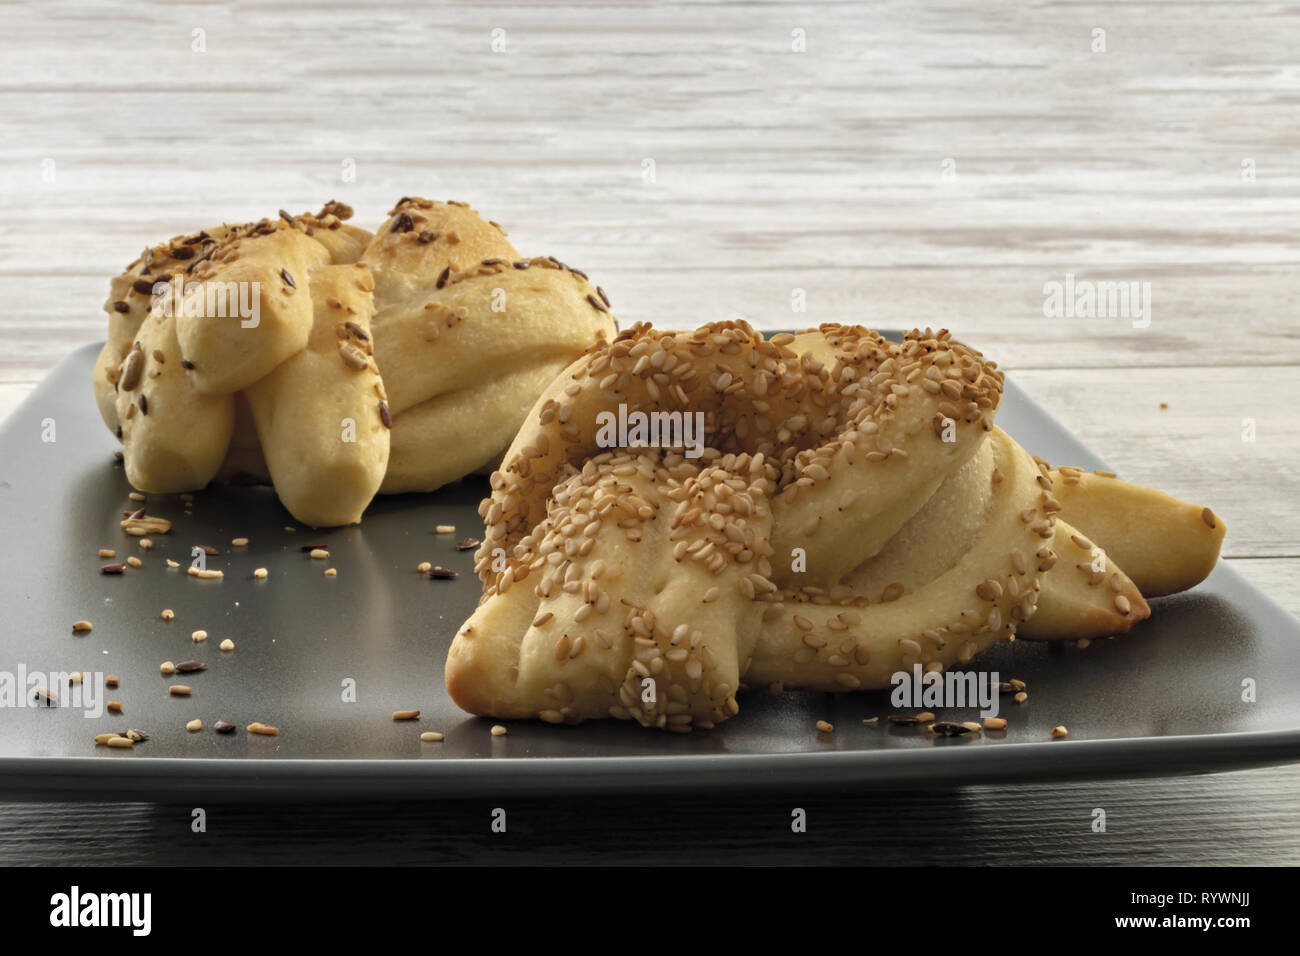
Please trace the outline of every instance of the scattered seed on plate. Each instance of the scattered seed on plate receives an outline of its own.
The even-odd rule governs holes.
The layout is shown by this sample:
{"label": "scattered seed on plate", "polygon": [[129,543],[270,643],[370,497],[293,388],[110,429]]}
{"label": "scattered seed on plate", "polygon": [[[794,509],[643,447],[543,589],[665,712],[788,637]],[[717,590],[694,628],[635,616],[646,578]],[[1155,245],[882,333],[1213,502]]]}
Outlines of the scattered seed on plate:
{"label": "scattered seed on plate", "polygon": [[128,565],[133,568],[138,568],[142,566],[142,561],[137,557],[131,556],[126,559]]}
{"label": "scattered seed on plate", "polygon": [[492,736],[505,736],[507,733],[507,728],[503,725],[498,724],[492,726],[490,732]]}
{"label": "scattered seed on plate", "polygon": [[179,563],[171,559],[167,559],[166,561],[168,568],[179,568]]}
{"label": "scattered seed on plate", "polygon": [[231,540],[232,547],[246,547],[250,540],[246,537],[237,537]]}
{"label": "scattered seed on plate", "polygon": [[75,672],[71,674],[70,673],[68,683],[71,685],[79,684],[83,682],[84,676],[82,672]]}
{"label": "scattered seed on plate", "polygon": [[199,544],[201,545],[194,545],[193,547],[201,551],[206,555],[211,556],[215,556],[219,554],[219,550],[211,546]]}
{"label": "scattered seed on plate", "polygon": [[428,731],[421,733],[420,738],[422,742],[440,742],[444,740],[444,733]]}
{"label": "scattered seed on plate", "polygon": [[421,573],[428,573],[432,567],[431,563],[427,561],[422,561],[417,567],[417,571]]}
{"label": "scattered seed on plate", "polygon": [[87,632],[91,630],[93,626],[91,622],[84,620],[80,620],[73,623],[72,628],[74,632]]}
{"label": "scattered seed on plate", "polygon": [[202,730],[202,722],[200,718],[195,718],[187,722],[186,727],[187,731],[192,732],[197,732]]}
{"label": "scattered seed on plate", "polygon": [[933,712],[925,711],[916,715],[916,720],[919,722],[931,722],[936,719],[936,715]]}
{"label": "scattered seed on plate", "polygon": [[190,696],[192,691],[191,686],[180,684],[169,685],[169,694],[173,696]]}
{"label": "scattered seed on plate", "polygon": [[194,631],[191,636],[194,643],[200,643],[204,641],[208,638],[208,633],[204,630],[200,629]]}
{"label": "scattered seed on plate", "polygon": [[435,533],[440,534],[454,534],[456,529],[454,525],[444,525],[440,524],[435,527]]}
{"label": "scattered seed on plate", "polygon": [[1020,691],[1014,695],[1013,700],[1017,703],[1024,703],[1027,699],[1028,696],[1026,691]]}
{"label": "scattered seed on plate", "polygon": [[984,719],[983,725],[986,730],[995,731],[1005,730],[1007,725],[1006,719],[998,717],[989,717]]}
{"label": "scattered seed on plate", "polygon": [[201,672],[206,670],[208,666],[206,663],[195,660],[187,660],[174,665],[174,671],[183,674]]}
{"label": "scattered seed on plate", "polygon": [[932,733],[938,736],[961,736],[971,733],[970,729],[965,724],[951,721],[937,721],[927,725],[927,730]]}
{"label": "scattered seed on plate", "polygon": [[331,567],[324,571],[324,575],[330,577],[337,577],[337,570]]}
{"label": "scattered seed on plate", "polygon": [[979,722],[973,721],[965,721],[961,724],[972,733],[980,733],[982,730],[982,726]]}
{"label": "scattered seed on plate", "polygon": [[292,533],[296,531],[296,528],[292,526],[284,526],[283,530],[288,533]]}
{"label": "scattered seed on plate", "polygon": [[112,558],[116,556],[116,553],[114,549],[100,548],[98,554],[100,558]]}
{"label": "scattered seed on plate", "polygon": [[458,551],[464,551],[473,549],[477,547],[481,544],[481,540],[470,537],[468,537],[459,541],[456,546]]}
{"label": "scattered seed on plate", "polygon": [[170,675],[174,673],[176,668],[174,663],[170,661],[164,661],[160,666],[160,670],[163,675]]}
{"label": "scattered seed on plate", "polygon": [[133,748],[134,742],[130,738],[114,735],[105,742],[107,746],[115,748]]}
{"label": "scattered seed on plate", "polygon": [[109,712],[116,713],[121,713],[123,709],[123,706],[121,702],[116,700],[108,700],[106,703],[106,708]]}
{"label": "scattered seed on plate", "polygon": [[161,619],[165,621],[170,621],[174,619],[175,615],[173,609],[163,609],[161,613]]}
{"label": "scattered seed on plate", "polygon": [[1068,734],[1068,730],[1064,725],[1059,725],[1052,729],[1051,736],[1055,739],[1065,738]]}
{"label": "scattered seed on plate", "polygon": [[[152,540],[148,538],[141,538],[139,542],[139,547],[143,550],[150,550],[153,546]],[[132,559],[128,559],[129,562]]]}
{"label": "scattered seed on plate", "polygon": [[101,566],[101,574],[110,575],[119,575],[125,572],[126,565],[121,563],[112,564]]}
{"label": "scattered seed on plate", "polygon": [[128,497],[132,500],[137,501],[145,501],[146,497],[144,494],[137,491],[130,492]]}
{"label": "scattered seed on plate", "polygon": [[115,732],[107,732],[95,736],[95,744],[100,745],[107,744],[108,740],[121,736]]}
{"label": "scattered seed on plate", "polygon": [[833,724],[825,720],[818,720],[816,723],[816,729],[820,732],[825,733],[829,733],[833,732],[834,728]]}
{"label": "scattered seed on plate", "polygon": [[114,674],[108,674],[105,679],[105,685],[109,688],[116,688],[120,685],[120,680],[118,676]]}
{"label": "scattered seed on plate", "polygon": [[226,734],[234,733],[237,728],[235,724],[231,722],[222,720],[214,721],[214,729],[217,733]]}
{"label": "scattered seed on plate", "polygon": [[223,571],[214,569],[201,570],[191,565],[188,569],[188,575],[204,579],[223,579]]}
{"label": "scattered seed on plate", "polygon": [[439,566],[433,566],[427,573],[431,579],[454,579],[458,577],[458,572],[450,569]]}
{"label": "scattered seed on plate", "polygon": [[221,651],[226,652],[234,651],[235,645],[232,639],[226,637],[219,646]]}
{"label": "scattered seed on plate", "polygon": [[269,571],[264,567],[256,568],[253,574],[254,578],[260,580],[267,579]]}
{"label": "scattered seed on plate", "polygon": [[392,717],[396,721],[417,719],[420,715],[419,709],[406,709],[394,711]]}
{"label": "scattered seed on plate", "polygon": [[258,722],[254,722],[247,726],[247,731],[254,734],[274,736],[278,735],[279,731],[276,727]]}
{"label": "scattered seed on plate", "polygon": [[327,559],[330,557],[328,550],[321,548],[314,548],[308,553],[312,559],[321,560]]}
{"label": "scattered seed on plate", "polygon": [[879,719],[878,715],[873,717],[864,719],[862,721],[863,724],[873,725],[878,723]]}

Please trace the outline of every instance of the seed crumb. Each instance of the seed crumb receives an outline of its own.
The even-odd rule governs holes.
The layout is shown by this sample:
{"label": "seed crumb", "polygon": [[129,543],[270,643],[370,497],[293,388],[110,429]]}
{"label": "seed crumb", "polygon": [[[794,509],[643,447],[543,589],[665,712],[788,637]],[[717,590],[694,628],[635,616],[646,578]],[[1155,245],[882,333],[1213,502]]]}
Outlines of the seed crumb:
{"label": "seed crumb", "polygon": [[186,723],[186,728],[188,732],[197,732],[202,730],[202,722],[200,718],[195,718]]}
{"label": "seed crumb", "polygon": [[263,567],[258,567],[253,573],[254,579],[263,580],[267,578],[269,573],[267,569]]}
{"label": "seed crumb", "polygon": [[444,733],[427,731],[420,734],[420,739],[424,742],[440,742],[444,740]]}
{"label": "seed crumb", "polygon": [[234,651],[235,645],[232,639],[226,637],[219,646],[221,651],[226,652]]}
{"label": "seed crumb", "polygon": [[200,629],[193,632],[191,636],[194,643],[200,643],[204,641],[208,638],[208,633],[204,630]]}
{"label": "seed crumb", "polygon": [[417,719],[420,715],[419,709],[406,709],[394,711],[392,717],[396,721]]}
{"label": "seed crumb", "polygon": [[490,732],[492,736],[505,736],[507,733],[507,728],[503,725],[498,724],[492,726]]}
{"label": "seed crumb", "polygon": [[820,732],[825,733],[829,733],[833,732],[834,728],[833,724],[825,720],[818,720],[816,724],[816,729]]}
{"label": "seed crumb", "polygon": [[1051,736],[1055,739],[1060,739],[1065,737],[1069,734],[1067,728],[1063,725],[1059,725],[1052,729]]}

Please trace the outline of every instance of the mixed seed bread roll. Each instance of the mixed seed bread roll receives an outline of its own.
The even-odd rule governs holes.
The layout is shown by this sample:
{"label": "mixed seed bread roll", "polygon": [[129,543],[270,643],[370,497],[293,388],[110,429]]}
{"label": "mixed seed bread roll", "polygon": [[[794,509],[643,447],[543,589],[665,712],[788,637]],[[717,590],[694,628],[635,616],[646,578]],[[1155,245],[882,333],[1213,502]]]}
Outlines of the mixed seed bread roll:
{"label": "mixed seed bread roll", "polygon": [[[484,589],[479,607],[455,636],[445,665],[446,687],[456,703],[473,714],[571,724],[611,717],[675,732],[712,727],[738,713],[740,684],[823,691],[877,690],[918,665],[929,673],[969,665],[991,645],[1021,636],[1047,641],[1123,634],[1150,613],[1140,581],[1163,587],[1195,583],[1218,539],[1190,525],[1191,506],[1143,489],[1098,486],[1032,457],[994,423],[1004,380],[994,364],[942,331],[913,331],[896,344],[864,328],[832,325],[767,339],[743,322],[721,322],[690,332],[663,332],[642,324],[590,349],[546,387],[491,479],[492,495],[480,505],[486,531],[475,562]],[[1156,566],[1161,539],[1173,527],[1197,553],[1170,573]],[[630,431],[636,415],[660,420],[660,441]],[[1138,569],[1130,579],[1123,567],[1129,555]],[[613,441],[607,427],[616,418],[622,430]],[[1133,520],[1142,508],[1154,510],[1145,523]],[[685,423],[698,422],[694,442]]]}
{"label": "mixed seed bread roll", "polygon": [[376,492],[429,491],[497,463],[530,406],[551,379],[591,344],[609,339],[617,331],[606,295],[582,273],[553,258],[521,258],[497,223],[485,221],[464,203],[402,198],[376,235],[346,222],[353,210],[333,201],[317,212],[214,227],[151,247],[112,282],[108,303],[109,335],[91,376],[104,423],[123,441],[128,476],[144,491],[195,491],[212,480],[271,481],[290,514],[307,525],[326,526],[357,522]]}

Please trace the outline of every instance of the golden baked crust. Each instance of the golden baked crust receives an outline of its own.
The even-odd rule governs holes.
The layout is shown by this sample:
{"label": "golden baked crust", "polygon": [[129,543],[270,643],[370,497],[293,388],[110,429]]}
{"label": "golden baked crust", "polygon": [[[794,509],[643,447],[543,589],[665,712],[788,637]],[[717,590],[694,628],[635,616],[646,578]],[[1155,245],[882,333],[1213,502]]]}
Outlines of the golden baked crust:
{"label": "golden baked crust", "polygon": [[[525,419],[480,509],[486,531],[475,564],[483,584],[482,602],[454,639],[445,668],[447,689],[470,713],[570,723],[609,716],[677,732],[713,725],[737,713],[740,683],[825,691],[888,687],[892,675],[918,665],[931,672],[967,664],[990,645],[1022,635],[1049,641],[1122,633],[1150,612],[1141,594],[1118,565],[1062,519],[1061,476],[993,425],[1004,382],[995,365],[942,332],[914,331],[895,344],[864,328],[833,326],[766,339],[743,322],[721,322],[690,332],[665,332],[641,325],[587,351],[549,386]],[[603,430],[616,412],[629,422],[633,414],[698,414],[704,427],[698,448],[680,431],[660,448],[609,447]]]}
{"label": "golden baked crust", "polygon": [[[144,491],[194,491],[214,479],[271,480],[295,519],[314,526],[356,522],[376,491],[427,491],[496,463],[534,399],[549,380],[588,346],[615,334],[605,293],[556,259],[521,259],[497,224],[483,220],[465,204],[403,198],[377,235],[348,224],[351,208],[331,201],[321,211],[211,228],[149,248],[111,283],[109,337],[92,374],[96,400],[106,425],[123,440],[128,475]],[[121,389],[122,376],[143,346],[146,376],[167,378]],[[139,389],[145,389],[153,418],[142,425]],[[151,359],[155,348],[172,364],[166,369]]]}

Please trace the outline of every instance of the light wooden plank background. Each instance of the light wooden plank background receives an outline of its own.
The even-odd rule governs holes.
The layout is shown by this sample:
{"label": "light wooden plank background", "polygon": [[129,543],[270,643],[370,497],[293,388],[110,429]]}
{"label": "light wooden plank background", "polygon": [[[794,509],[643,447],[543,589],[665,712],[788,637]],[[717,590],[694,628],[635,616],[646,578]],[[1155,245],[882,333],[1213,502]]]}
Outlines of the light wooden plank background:
{"label": "light wooden plank background", "polygon": [[[1300,614],[1300,434],[1300,321],[1297,314],[1300,190],[1300,13],[1293,4],[992,2],[543,4],[107,3],[0,4],[0,416],[7,413],[72,346],[104,337],[106,281],[148,242],[209,224],[346,201],[372,226],[401,194],[464,199],[505,225],[524,254],[554,254],[588,271],[610,293],[619,319],[682,327],[737,315],[770,329],[828,321],[945,326],[997,359],[1027,391],[1125,475],[1214,506],[1230,523],[1224,554],[1249,578]],[[1044,318],[1044,283],[1065,278],[1151,283],[1151,320]],[[1227,788],[1300,780],[1291,769],[1196,782]]]}

